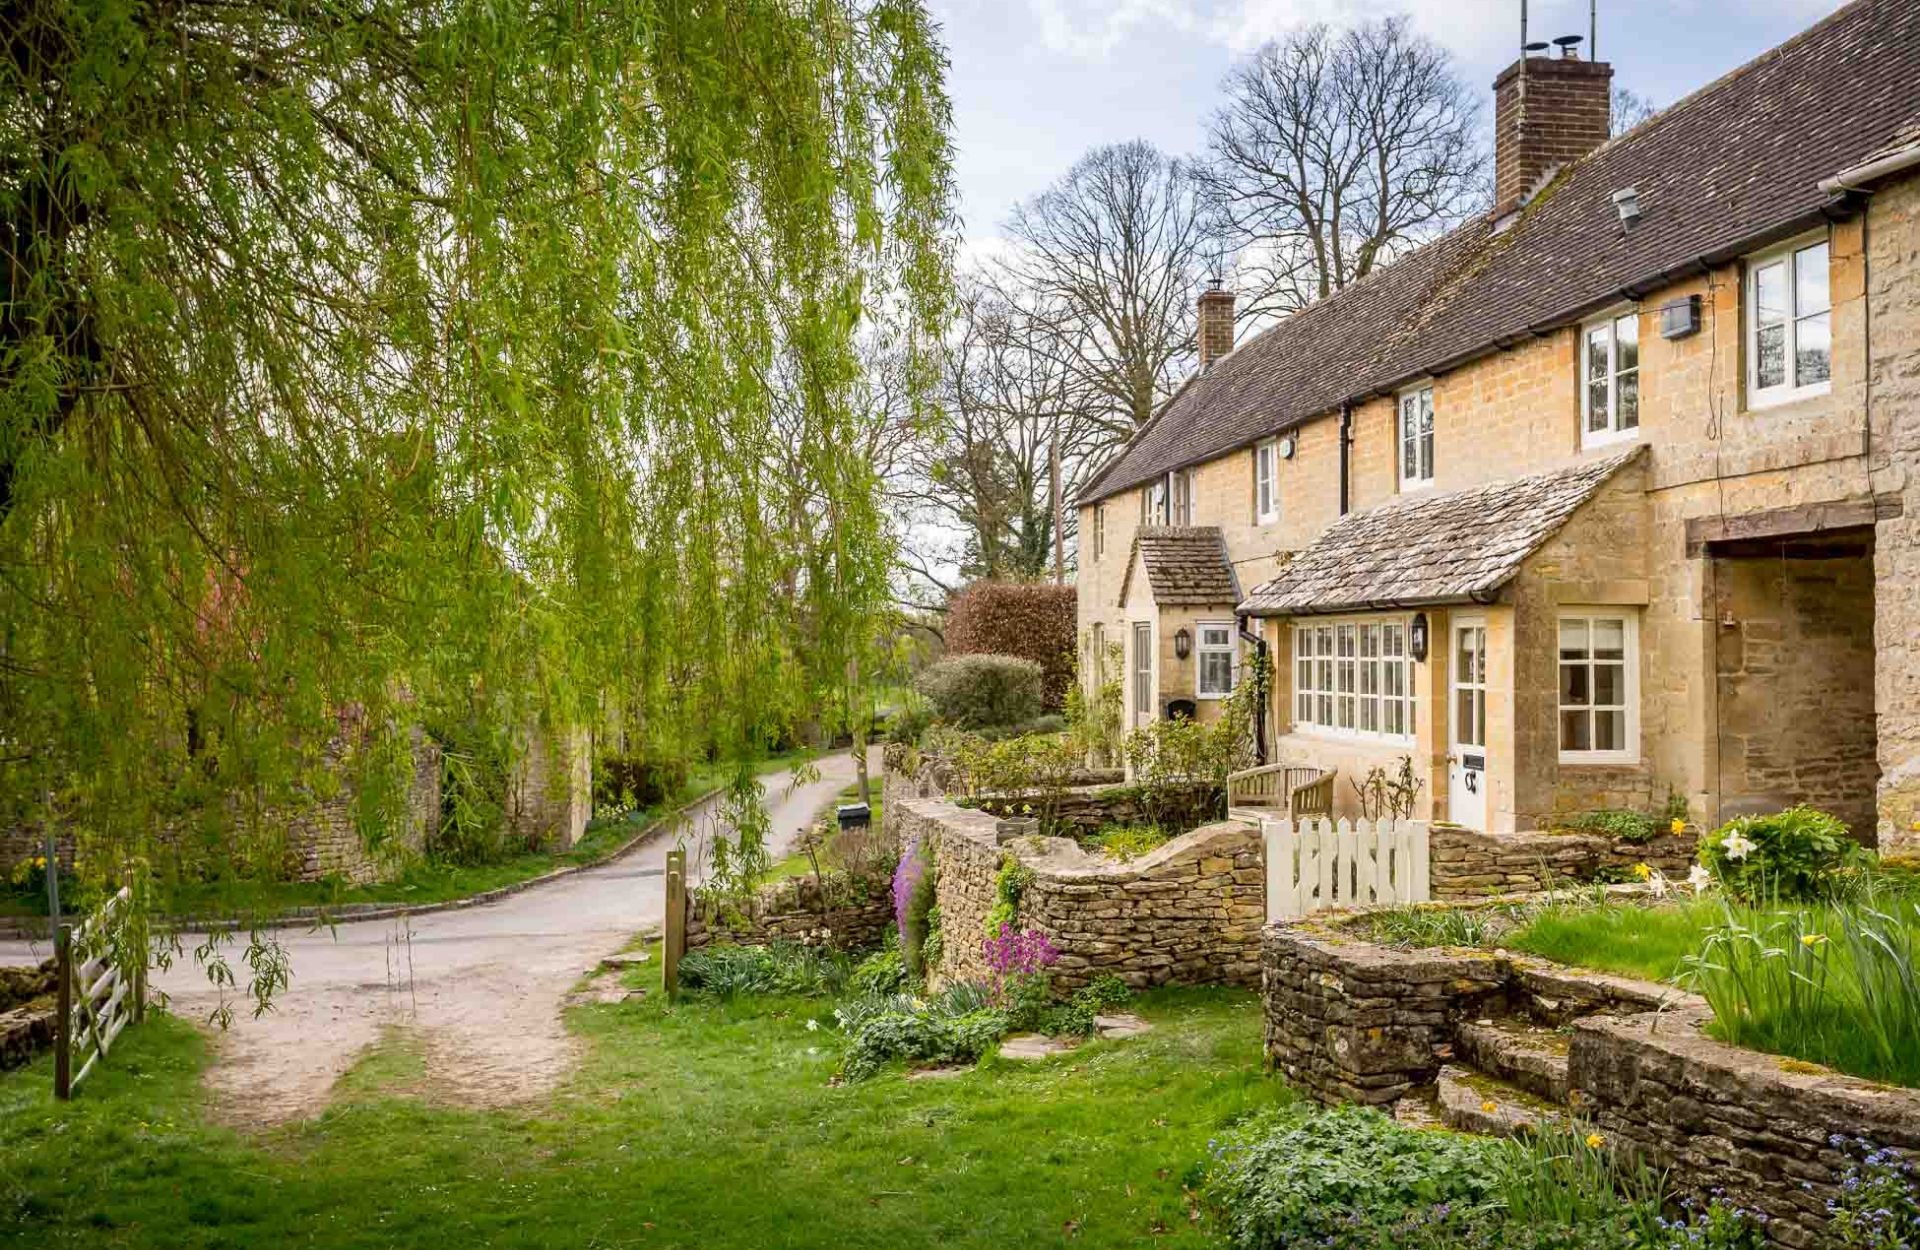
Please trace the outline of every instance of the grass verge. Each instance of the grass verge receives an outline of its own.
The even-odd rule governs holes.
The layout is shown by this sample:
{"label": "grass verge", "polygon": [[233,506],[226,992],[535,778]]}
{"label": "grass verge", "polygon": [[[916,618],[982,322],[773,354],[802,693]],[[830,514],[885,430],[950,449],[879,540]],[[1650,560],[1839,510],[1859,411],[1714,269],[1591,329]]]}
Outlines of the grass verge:
{"label": "grass verge", "polygon": [[807,1248],[1217,1245],[1187,1186],[1189,1165],[1221,1127],[1292,1096],[1261,1070],[1258,999],[1245,991],[1185,990],[1148,994],[1136,1004],[1157,1031],[1125,1042],[1094,1042],[1066,1057],[1035,1065],[993,1060],[954,1080],[907,1081],[894,1074],[846,1087],[829,1084],[838,1059],[831,1034],[806,1028],[829,1010],[820,1000],[763,998],[666,1004],[655,999],[574,1010],[569,1021],[589,1043],[583,1066],[551,1104],[524,1113],[455,1110],[412,1097],[422,1077],[399,1041],[374,1054],[341,1085],[341,1100],[321,1118],[248,1141],[205,1120],[199,1079],[206,1044],[188,1025],[163,1016],[131,1034],[68,1110],[50,1103],[46,1060],[0,1079],[0,1243],[90,1247],[413,1246]]}

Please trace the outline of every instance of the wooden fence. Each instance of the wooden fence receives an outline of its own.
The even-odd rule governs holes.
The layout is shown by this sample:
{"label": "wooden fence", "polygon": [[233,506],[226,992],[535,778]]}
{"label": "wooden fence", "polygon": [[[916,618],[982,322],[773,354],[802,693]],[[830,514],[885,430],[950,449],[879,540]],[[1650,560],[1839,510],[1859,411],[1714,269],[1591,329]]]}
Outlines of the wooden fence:
{"label": "wooden fence", "polygon": [[1427,901],[1430,897],[1430,846],[1428,822],[1405,820],[1331,820],[1323,818],[1262,820],[1266,874],[1267,918],[1269,922],[1303,916],[1327,908]]}
{"label": "wooden fence", "polygon": [[110,1049],[125,1025],[144,1018],[147,953],[144,940],[133,923],[131,892],[125,886],[79,926],[61,924],[56,933],[57,1007],[55,1025],[55,1096],[66,1101]]}

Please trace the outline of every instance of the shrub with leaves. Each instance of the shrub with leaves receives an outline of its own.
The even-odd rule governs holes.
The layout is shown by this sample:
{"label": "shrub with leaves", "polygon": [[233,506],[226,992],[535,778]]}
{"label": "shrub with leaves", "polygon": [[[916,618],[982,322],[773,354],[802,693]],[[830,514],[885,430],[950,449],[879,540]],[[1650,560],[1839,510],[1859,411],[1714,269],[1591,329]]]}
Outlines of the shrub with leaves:
{"label": "shrub with leaves", "polygon": [[1626,809],[1598,809],[1573,814],[1560,821],[1560,827],[1576,833],[1587,833],[1634,844],[1647,843],[1666,828],[1651,815]]}
{"label": "shrub with leaves", "polygon": [[931,665],[919,675],[918,690],[929,700],[940,722],[966,729],[1003,728],[1026,724],[1042,713],[1042,667],[1030,659],[1000,653],[952,656]]}
{"label": "shrub with leaves", "polygon": [[689,952],[679,964],[680,987],[690,993],[726,998],[754,994],[773,994],[826,997],[836,994],[848,984],[852,969],[848,958],[827,948],[781,943],[766,947],[720,944]]}
{"label": "shrub with leaves", "polygon": [[1007,1017],[991,1005],[991,990],[976,983],[958,982],[927,998],[900,994],[870,994],[848,999],[835,1008],[836,1024],[849,1041],[842,1072],[851,1080],[865,1079],[893,1061],[962,1062],[978,1058],[1007,1032]]}
{"label": "shrub with leaves", "polygon": [[907,970],[897,941],[889,941],[885,948],[866,957],[854,969],[848,981],[849,990],[857,995],[896,993],[904,989],[907,983]]}
{"label": "shrub with leaves", "polygon": [[1076,587],[1049,584],[978,581],[950,597],[944,635],[949,656],[980,654],[1020,656],[1037,663],[1042,672],[1044,708],[1058,711],[1073,680],[1077,611]]}
{"label": "shrub with leaves", "polygon": [[1699,847],[1699,860],[1728,892],[1748,901],[1790,901],[1822,896],[1836,872],[1859,865],[1868,855],[1850,836],[1846,825],[1836,817],[1806,806],[1797,806],[1772,815],[1736,817],[1706,835]]}
{"label": "shrub with leaves", "polygon": [[678,797],[688,784],[689,768],[685,759],[668,755],[636,752],[606,754],[598,760],[593,773],[595,812],[612,815],[660,806]]}

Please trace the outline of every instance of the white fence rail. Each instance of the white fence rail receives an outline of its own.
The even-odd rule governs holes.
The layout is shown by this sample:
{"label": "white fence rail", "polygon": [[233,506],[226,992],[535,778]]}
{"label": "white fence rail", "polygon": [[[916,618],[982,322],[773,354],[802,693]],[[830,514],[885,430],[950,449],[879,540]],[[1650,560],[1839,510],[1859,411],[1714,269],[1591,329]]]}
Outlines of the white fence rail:
{"label": "white fence rail", "polygon": [[1323,818],[1301,820],[1283,819],[1262,821],[1266,876],[1267,918],[1269,922],[1300,917],[1327,908],[1427,901],[1430,897],[1429,824],[1423,820],[1333,821]]}

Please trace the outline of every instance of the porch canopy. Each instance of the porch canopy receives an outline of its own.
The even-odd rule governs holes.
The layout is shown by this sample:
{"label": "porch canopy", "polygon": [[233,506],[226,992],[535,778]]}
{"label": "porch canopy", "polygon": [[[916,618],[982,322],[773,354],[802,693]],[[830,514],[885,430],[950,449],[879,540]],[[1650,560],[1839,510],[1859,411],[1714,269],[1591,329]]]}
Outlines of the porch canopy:
{"label": "porch canopy", "polygon": [[1640,445],[1548,472],[1451,493],[1409,495],[1339,519],[1240,604],[1240,614],[1282,617],[1491,602],[1531,556],[1622,467],[1642,452]]}
{"label": "porch canopy", "polygon": [[1133,555],[1120,588],[1119,605],[1128,603],[1136,572],[1143,568],[1154,604],[1162,606],[1215,606],[1236,604],[1243,593],[1228,556],[1222,532],[1218,527],[1148,526],[1137,530]]}

